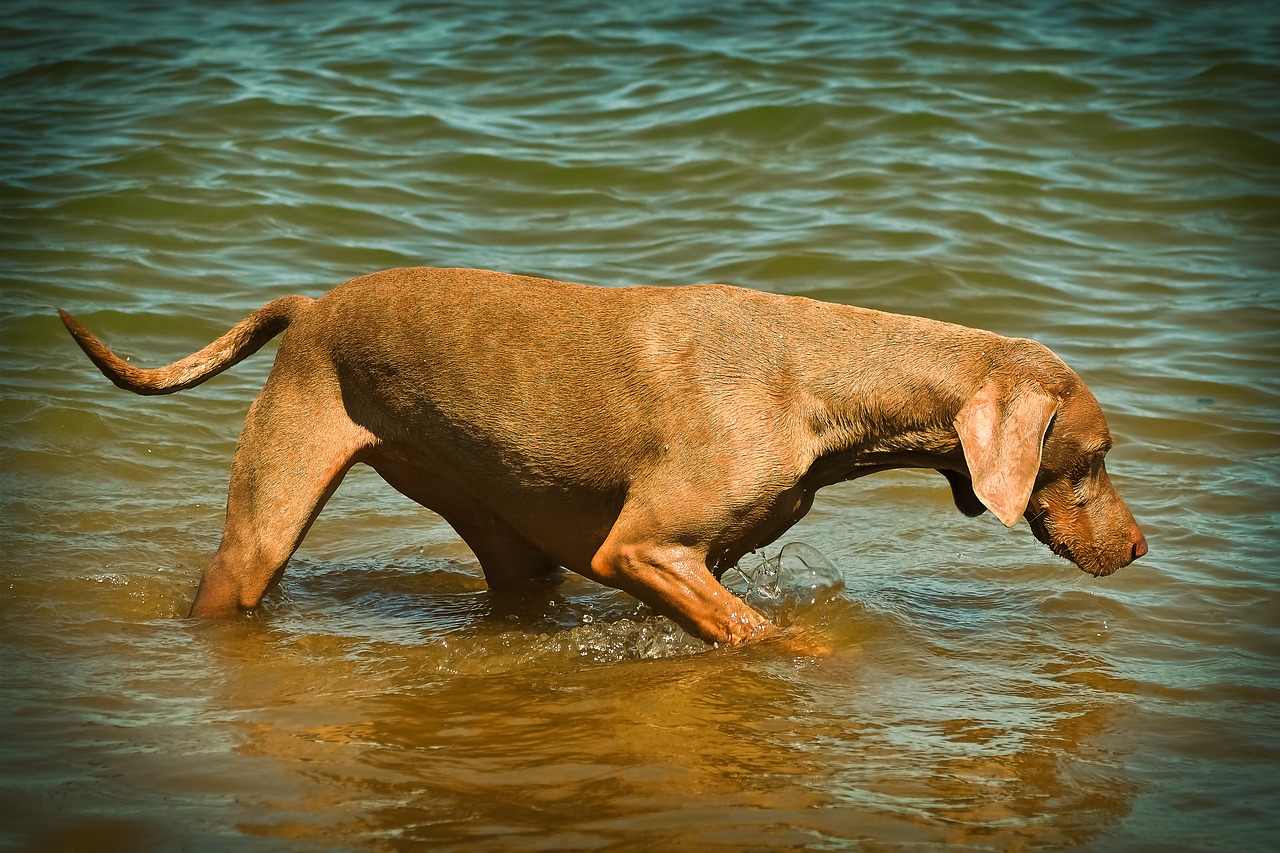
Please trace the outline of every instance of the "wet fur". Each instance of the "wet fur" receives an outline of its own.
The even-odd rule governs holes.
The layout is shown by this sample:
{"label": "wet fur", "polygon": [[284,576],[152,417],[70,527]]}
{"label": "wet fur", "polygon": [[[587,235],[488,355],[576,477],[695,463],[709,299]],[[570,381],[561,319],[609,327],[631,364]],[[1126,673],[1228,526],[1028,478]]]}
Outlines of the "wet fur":
{"label": "wet fur", "polygon": [[599,288],[476,270],[418,268],[390,270],[352,280],[316,300],[289,296],[262,307],[209,347],[168,367],[146,370],[127,365],[65,312],[62,317],[80,347],[115,384],[142,394],[173,393],[225,370],[284,331],[271,375],[249,412],[233,462],[224,539],[204,573],[191,613],[222,617],[257,605],[351,465],[369,464],[400,492],[442,515],[474,551],[491,586],[512,587],[563,567],[630,592],[708,641],[738,642],[772,633],[768,621],[718,584],[719,575],[749,551],[773,541],[807,512],[821,487],[897,467],[933,468],[947,476],[958,508],[970,517],[991,508],[1010,527],[1025,513],[1037,538],[1091,574],[1106,575],[1146,553],[1145,539],[1108,479],[1101,459],[1112,443],[1099,404],[1075,374],[1046,348],[1034,342],[924,319],[724,286]]}

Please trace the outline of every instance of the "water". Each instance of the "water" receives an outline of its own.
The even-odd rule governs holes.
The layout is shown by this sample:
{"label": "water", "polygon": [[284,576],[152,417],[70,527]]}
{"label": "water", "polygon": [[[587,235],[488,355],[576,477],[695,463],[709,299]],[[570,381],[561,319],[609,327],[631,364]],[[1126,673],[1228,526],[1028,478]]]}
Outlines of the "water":
{"label": "water", "polygon": [[[139,850],[449,849],[902,848],[1275,849],[1280,807],[1280,534],[1280,14],[1266,3],[273,3],[7,3],[0,38],[3,461],[0,602],[0,848]],[[114,389],[82,358],[52,312],[65,307],[139,364],[162,364],[193,351],[265,301],[294,291],[314,295],[360,273],[413,264],[474,266],[604,284],[719,281],[949,320],[1045,341],[1081,373],[1103,403],[1118,441],[1108,468],[1148,534],[1151,555],[1109,579],[1092,580],[991,518],[961,518],[937,475],[900,471],[829,489],[787,539],[813,548],[725,578],[777,618],[821,635],[832,654],[816,659],[777,645],[709,650],[623,595],[570,576],[520,603],[490,597],[474,559],[444,524],[357,469],[315,526],[279,589],[253,617],[208,625],[181,619],[218,536],[229,460],[243,415],[270,367],[270,349],[193,392],[147,400]]]}

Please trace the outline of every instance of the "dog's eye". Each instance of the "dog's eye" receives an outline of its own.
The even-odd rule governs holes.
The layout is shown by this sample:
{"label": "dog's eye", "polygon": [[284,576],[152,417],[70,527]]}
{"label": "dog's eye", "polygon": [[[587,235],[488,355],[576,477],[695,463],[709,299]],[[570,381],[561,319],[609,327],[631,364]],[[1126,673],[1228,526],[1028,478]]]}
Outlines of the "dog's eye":
{"label": "dog's eye", "polygon": [[1112,447],[1112,440],[1108,437],[1099,442],[1087,446],[1083,449],[1089,456],[1096,459],[1100,462]]}
{"label": "dog's eye", "polygon": [[1072,479],[1078,483],[1086,483],[1094,481],[1100,475],[1103,464],[1103,458],[1099,453],[1084,458],[1078,461],[1071,472]]}
{"label": "dog's eye", "polygon": [[1090,478],[1093,472],[1091,458],[1086,456],[1078,456],[1071,459],[1068,464],[1064,466],[1063,472],[1068,479],[1074,484],[1078,484]]}

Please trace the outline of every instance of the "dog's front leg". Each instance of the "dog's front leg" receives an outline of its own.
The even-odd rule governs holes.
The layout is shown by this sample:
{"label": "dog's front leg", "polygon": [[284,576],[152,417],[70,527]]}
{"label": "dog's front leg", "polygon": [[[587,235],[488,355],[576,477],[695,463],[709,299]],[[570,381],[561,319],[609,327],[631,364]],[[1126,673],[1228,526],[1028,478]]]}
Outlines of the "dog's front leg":
{"label": "dog's front leg", "polygon": [[592,560],[591,573],[594,579],[627,592],[674,620],[688,631],[708,643],[735,644],[766,637],[777,631],[767,619],[721,585],[708,569],[706,554],[687,546],[621,541],[612,534]]}

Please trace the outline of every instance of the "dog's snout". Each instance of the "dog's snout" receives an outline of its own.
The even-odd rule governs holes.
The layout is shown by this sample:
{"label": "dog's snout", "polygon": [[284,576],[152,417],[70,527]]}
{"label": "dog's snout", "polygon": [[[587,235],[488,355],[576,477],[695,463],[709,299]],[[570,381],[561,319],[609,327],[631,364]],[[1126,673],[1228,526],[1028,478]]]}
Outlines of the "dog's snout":
{"label": "dog's snout", "polygon": [[1148,544],[1141,530],[1136,527],[1133,530],[1131,561],[1136,560],[1144,556],[1148,553]]}

